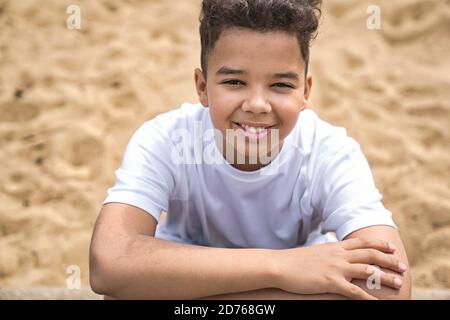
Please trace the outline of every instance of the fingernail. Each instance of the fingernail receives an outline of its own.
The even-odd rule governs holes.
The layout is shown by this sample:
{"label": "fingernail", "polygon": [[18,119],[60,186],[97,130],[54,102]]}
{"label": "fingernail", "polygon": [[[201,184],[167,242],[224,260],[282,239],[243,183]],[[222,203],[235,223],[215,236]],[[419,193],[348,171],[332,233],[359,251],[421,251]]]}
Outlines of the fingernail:
{"label": "fingernail", "polygon": [[395,245],[391,244],[389,244],[389,248],[391,251],[395,251],[396,249]]}
{"label": "fingernail", "polygon": [[407,270],[407,266],[403,263],[401,261],[399,264],[399,268],[402,272]]}
{"label": "fingernail", "polygon": [[399,278],[395,278],[394,281],[394,285],[399,288],[401,287],[403,283],[401,279]]}

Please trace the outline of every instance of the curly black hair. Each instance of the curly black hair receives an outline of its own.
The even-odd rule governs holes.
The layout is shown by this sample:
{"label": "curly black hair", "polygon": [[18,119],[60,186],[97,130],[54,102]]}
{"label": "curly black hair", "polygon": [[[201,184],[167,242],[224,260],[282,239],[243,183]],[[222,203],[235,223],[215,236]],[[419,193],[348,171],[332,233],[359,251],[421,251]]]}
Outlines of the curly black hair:
{"label": "curly black hair", "polygon": [[213,49],[221,34],[226,28],[235,27],[245,28],[263,32],[272,31],[284,31],[297,36],[303,60],[304,60],[307,74],[309,59],[309,52],[310,42],[316,35],[321,14],[321,8],[322,0],[203,0],[200,18],[201,58],[201,65],[205,78],[207,74],[207,64],[209,55]]}

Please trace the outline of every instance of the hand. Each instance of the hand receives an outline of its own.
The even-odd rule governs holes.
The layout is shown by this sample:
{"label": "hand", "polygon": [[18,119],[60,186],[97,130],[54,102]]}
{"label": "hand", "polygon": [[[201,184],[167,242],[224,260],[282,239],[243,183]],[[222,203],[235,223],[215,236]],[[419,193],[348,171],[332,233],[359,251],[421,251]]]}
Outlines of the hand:
{"label": "hand", "polygon": [[406,270],[406,266],[392,255],[396,248],[384,240],[364,239],[350,239],[344,241],[319,245],[274,251],[275,266],[278,281],[277,287],[286,291],[298,294],[312,294],[335,293],[353,299],[377,299],[350,281],[354,279],[366,280],[373,272],[373,265],[383,268],[393,270],[397,274],[388,274],[379,269],[381,284],[397,289],[401,288],[401,276]]}

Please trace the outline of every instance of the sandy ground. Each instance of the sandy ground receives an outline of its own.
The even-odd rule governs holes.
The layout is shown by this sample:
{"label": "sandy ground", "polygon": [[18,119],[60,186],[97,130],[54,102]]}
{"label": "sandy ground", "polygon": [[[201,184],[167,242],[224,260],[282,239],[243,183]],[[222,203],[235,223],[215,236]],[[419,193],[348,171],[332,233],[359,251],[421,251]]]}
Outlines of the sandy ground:
{"label": "sandy ground", "polygon": [[[83,286],[88,284],[88,250],[92,227],[106,191],[114,182],[114,171],[119,166],[127,141],[140,124],[160,113],[177,107],[184,101],[197,102],[193,80],[193,69],[199,65],[198,0],[106,1],[23,0],[19,1],[0,0],[0,288],[64,287],[68,267],[74,265],[80,268]],[[390,0],[339,0],[326,2],[320,33],[312,49],[312,70],[315,80],[310,106],[329,122],[346,127],[349,133],[359,141],[371,165],[386,206],[392,211],[405,243],[413,269],[414,286],[426,288],[450,288],[450,59],[450,6],[447,1]],[[380,5],[382,15],[382,30],[369,30],[366,26],[368,4]],[[66,8],[76,2],[81,8],[81,30],[68,30]]]}

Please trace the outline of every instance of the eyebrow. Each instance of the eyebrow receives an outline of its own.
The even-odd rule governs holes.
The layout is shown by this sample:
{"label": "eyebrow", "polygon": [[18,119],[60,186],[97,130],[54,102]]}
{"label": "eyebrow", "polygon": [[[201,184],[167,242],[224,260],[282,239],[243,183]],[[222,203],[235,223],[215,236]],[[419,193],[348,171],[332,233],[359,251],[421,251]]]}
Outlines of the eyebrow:
{"label": "eyebrow", "polygon": [[234,69],[224,66],[223,65],[216,73],[216,75],[231,75],[240,74],[244,74],[247,73],[242,70]]}
{"label": "eyebrow", "polygon": [[[219,69],[216,73],[216,75],[241,75],[246,74],[246,72],[242,70],[229,68],[229,67],[224,66]],[[299,75],[296,72],[291,71],[287,72],[277,73],[273,74],[273,77],[278,78],[285,78],[299,81],[300,79]]]}
{"label": "eyebrow", "polygon": [[281,73],[276,73],[275,72],[274,77],[279,78],[285,78],[293,80],[295,80],[299,81],[300,79],[299,75],[297,73],[290,71],[289,72]]}

